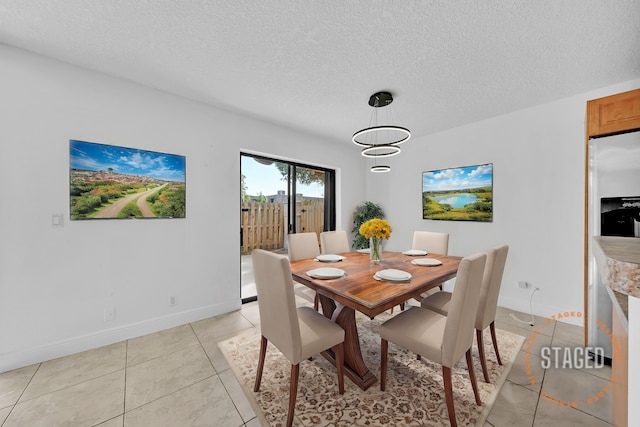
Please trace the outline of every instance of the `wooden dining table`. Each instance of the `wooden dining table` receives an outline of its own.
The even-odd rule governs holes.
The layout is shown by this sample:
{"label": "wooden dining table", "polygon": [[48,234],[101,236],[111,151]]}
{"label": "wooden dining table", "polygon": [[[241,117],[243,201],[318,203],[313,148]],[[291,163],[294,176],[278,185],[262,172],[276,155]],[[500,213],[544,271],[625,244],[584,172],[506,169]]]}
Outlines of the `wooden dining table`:
{"label": "wooden dining table", "polygon": [[[381,263],[371,264],[369,254],[355,251],[339,254],[345,258],[338,262],[327,263],[316,261],[314,257],[290,262],[293,280],[309,287],[318,293],[323,314],[345,329],[344,354],[345,374],[364,391],[375,383],[377,379],[365,364],[360,347],[355,311],[359,311],[372,319],[376,316],[429,290],[456,276],[461,257],[433,254],[420,257],[405,255],[399,252],[383,251]],[[387,281],[374,278],[376,272],[385,269],[396,269],[411,273],[411,279],[406,281]],[[345,272],[345,276],[335,279],[319,279],[308,276],[307,271],[322,267],[339,268]],[[412,260],[426,257],[439,260],[443,264],[436,266],[413,265]],[[333,352],[329,350],[323,353],[324,357],[335,364]]]}

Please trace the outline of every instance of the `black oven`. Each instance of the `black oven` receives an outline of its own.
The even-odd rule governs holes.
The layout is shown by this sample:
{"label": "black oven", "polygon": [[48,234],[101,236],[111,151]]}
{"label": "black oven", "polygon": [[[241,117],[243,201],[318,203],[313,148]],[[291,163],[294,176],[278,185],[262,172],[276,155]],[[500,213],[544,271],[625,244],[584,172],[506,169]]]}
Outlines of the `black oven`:
{"label": "black oven", "polygon": [[601,236],[608,236],[640,237],[640,196],[635,197],[613,197],[601,198]]}

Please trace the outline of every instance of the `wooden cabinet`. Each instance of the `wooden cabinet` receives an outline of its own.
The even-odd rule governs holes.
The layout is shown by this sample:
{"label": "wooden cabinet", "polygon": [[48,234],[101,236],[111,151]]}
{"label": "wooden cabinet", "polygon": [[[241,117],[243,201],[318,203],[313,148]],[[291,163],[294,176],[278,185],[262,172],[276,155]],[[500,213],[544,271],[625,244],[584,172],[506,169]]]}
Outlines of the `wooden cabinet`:
{"label": "wooden cabinet", "polygon": [[640,89],[638,89],[618,94],[593,100],[587,102],[587,137],[600,136],[628,131],[636,129],[640,130]]}

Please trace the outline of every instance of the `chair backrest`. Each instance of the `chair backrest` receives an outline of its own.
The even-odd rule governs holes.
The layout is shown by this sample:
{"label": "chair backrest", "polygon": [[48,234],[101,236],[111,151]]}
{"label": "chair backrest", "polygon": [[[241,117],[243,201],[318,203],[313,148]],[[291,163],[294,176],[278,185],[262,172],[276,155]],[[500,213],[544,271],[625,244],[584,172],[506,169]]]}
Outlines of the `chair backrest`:
{"label": "chair backrest", "polygon": [[508,252],[508,245],[502,245],[488,250],[487,258],[480,294],[478,310],[476,317],[475,328],[479,330],[484,330],[495,318],[497,307],[497,303]]}
{"label": "chair backrest", "polygon": [[288,234],[288,252],[290,261],[295,261],[300,259],[313,258],[321,254],[320,253],[317,234],[314,232],[309,232],[305,233]]}
{"label": "chair backrest", "polygon": [[301,360],[301,340],[299,322],[293,289],[293,284],[289,261],[286,256],[255,248],[252,252],[252,258],[259,308],[261,335],[277,347],[292,364],[298,364]]}
{"label": "chair backrest", "polygon": [[337,230],[335,231],[330,231],[322,232],[320,235],[321,250],[322,254],[338,254],[348,252],[350,251],[350,247],[349,242],[346,231],[342,230]]}
{"label": "chair backrest", "polygon": [[474,324],[478,307],[478,302],[487,255],[483,252],[462,259],[458,269],[457,276],[446,319],[442,349],[442,365],[452,367],[466,352],[473,344]]}
{"label": "chair backrest", "polygon": [[449,234],[445,233],[424,231],[415,231],[413,237],[412,249],[423,250],[429,253],[434,253],[443,255],[447,255],[448,253]]}

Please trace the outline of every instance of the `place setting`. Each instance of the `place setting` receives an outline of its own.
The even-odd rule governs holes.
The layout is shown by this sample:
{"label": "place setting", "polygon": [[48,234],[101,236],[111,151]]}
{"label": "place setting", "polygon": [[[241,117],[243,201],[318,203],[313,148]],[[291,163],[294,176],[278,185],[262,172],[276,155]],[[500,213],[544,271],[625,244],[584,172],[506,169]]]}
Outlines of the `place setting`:
{"label": "place setting", "polygon": [[406,282],[410,281],[412,277],[411,273],[402,270],[394,269],[386,269],[378,271],[373,275],[375,279],[380,281],[401,282]]}
{"label": "place setting", "polygon": [[411,249],[402,252],[403,255],[412,256],[424,256],[428,254],[428,252],[423,250],[415,249]]}
{"label": "place setting", "polygon": [[442,265],[442,261],[432,258],[418,258],[413,260],[410,262],[414,265],[428,267],[433,267]]}
{"label": "place setting", "polygon": [[328,263],[339,262],[345,259],[345,257],[340,255],[332,254],[323,254],[315,257],[315,261],[324,262]]}
{"label": "place setting", "polygon": [[332,279],[336,279],[344,277],[346,274],[344,270],[337,268],[325,267],[323,268],[318,268],[307,271],[306,274],[308,276],[317,279],[327,280]]}

